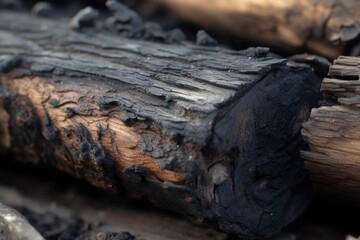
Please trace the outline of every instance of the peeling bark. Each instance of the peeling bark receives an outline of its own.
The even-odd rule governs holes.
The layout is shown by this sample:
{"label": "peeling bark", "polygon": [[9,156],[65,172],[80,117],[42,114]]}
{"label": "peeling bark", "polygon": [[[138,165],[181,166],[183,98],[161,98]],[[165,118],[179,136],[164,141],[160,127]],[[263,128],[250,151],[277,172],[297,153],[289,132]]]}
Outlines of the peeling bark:
{"label": "peeling bark", "polygon": [[[78,33],[72,30],[67,19],[54,20],[34,17],[26,13],[14,13],[2,11],[0,15],[0,80],[0,110],[8,115],[7,127],[1,130],[0,152],[10,155],[10,159],[37,164],[47,164],[86,180],[95,185],[117,191],[123,187],[132,196],[145,197],[159,206],[188,215],[196,222],[214,224],[224,231],[233,232],[245,237],[259,237],[274,234],[300,214],[309,201],[310,189],[299,155],[299,150],[303,144],[300,134],[301,123],[307,119],[310,109],[316,105],[319,81],[311,68],[307,65],[270,57],[267,49],[257,48],[238,52],[220,48],[201,47],[186,43],[170,45],[124,38],[113,32],[98,27],[101,22],[95,22],[95,27],[80,28]],[[6,143],[7,130],[11,138],[10,145]]]}

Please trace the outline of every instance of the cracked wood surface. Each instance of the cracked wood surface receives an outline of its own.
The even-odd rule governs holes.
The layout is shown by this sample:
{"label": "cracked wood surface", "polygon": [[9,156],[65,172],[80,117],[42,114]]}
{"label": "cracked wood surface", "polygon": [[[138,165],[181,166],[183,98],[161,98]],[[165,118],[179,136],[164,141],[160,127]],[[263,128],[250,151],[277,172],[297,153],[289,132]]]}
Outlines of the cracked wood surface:
{"label": "cracked wood surface", "polygon": [[263,44],[272,46],[287,50],[296,50],[300,51],[307,49],[330,58],[335,58],[344,53],[346,46],[350,45],[358,38],[360,31],[360,2],[356,0],[275,0],[200,0],[196,1],[188,0],[154,0],[165,4],[170,7],[173,11],[182,17],[209,29],[228,32],[259,44]]}
{"label": "cracked wood surface", "polygon": [[311,173],[314,181],[318,187],[332,193],[338,194],[349,199],[360,200],[360,138],[359,134],[360,126],[360,82],[359,78],[360,72],[360,58],[343,56],[335,60],[329,71],[329,76],[323,80],[321,89],[325,96],[325,100],[320,108],[313,109],[309,121],[304,124],[302,134],[310,147],[310,151],[304,151],[302,154],[306,161],[306,167]]}
{"label": "cracked wood surface", "polygon": [[310,189],[299,155],[299,150],[303,144],[300,134],[301,123],[307,119],[310,109],[316,105],[319,81],[310,66],[270,57],[267,49],[258,48],[241,51],[233,51],[220,48],[200,47],[187,43],[169,45],[125,38],[98,27],[83,28],[78,32],[71,30],[67,17],[54,20],[31,16],[26,13],[1,11],[0,16],[0,65],[1,75],[0,100],[1,128],[0,152],[18,161],[52,165],[75,176],[85,179],[94,185],[119,191],[124,188],[129,195],[147,198],[157,205],[190,216],[196,223],[210,223],[225,231],[233,232],[246,237],[258,237],[274,234],[300,214],[309,201]]}

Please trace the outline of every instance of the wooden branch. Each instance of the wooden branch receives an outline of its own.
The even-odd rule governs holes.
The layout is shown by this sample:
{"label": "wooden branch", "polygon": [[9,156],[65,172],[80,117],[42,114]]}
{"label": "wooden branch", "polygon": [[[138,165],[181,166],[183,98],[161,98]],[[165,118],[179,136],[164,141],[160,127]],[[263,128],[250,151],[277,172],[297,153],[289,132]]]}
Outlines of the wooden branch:
{"label": "wooden branch", "polygon": [[324,79],[322,85],[322,91],[325,95],[326,99],[322,107],[312,110],[310,120],[304,124],[302,134],[309,144],[311,150],[301,153],[306,160],[306,167],[311,173],[313,179],[317,186],[327,191],[343,195],[350,199],[360,200],[360,138],[359,134],[360,124],[360,96],[359,92],[360,82],[359,78],[360,70],[360,58],[354,57],[339,57],[334,63],[329,72],[329,77]]}
{"label": "wooden branch", "polygon": [[0,74],[1,151],[17,161],[51,165],[73,175],[87,180],[94,185],[115,190],[125,188],[130,195],[148,198],[157,205],[189,216],[198,223],[209,222],[226,231],[249,237],[260,237],[275,233],[299,215],[309,202],[309,185],[299,155],[299,150],[302,144],[300,129],[317,100],[319,81],[310,66],[269,57],[267,49],[259,48],[238,52],[219,48],[199,47],[187,43],[170,45],[127,39],[102,28],[102,22],[92,22],[95,27],[84,28],[80,26],[80,33],[72,30],[67,19],[53,20],[35,17],[28,14],[2,11],[0,15]]}
{"label": "wooden branch", "polygon": [[304,48],[331,58],[335,58],[344,52],[345,47],[359,36],[360,30],[360,21],[358,17],[360,14],[360,6],[357,0],[323,0],[319,1],[307,0],[291,0],[281,1],[259,0],[200,0],[196,1],[190,0],[153,0],[155,1],[162,2],[183,18],[194,22],[206,28],[221,31],[225,31],[257,43],[276,47],[288,50],[303,50]]}

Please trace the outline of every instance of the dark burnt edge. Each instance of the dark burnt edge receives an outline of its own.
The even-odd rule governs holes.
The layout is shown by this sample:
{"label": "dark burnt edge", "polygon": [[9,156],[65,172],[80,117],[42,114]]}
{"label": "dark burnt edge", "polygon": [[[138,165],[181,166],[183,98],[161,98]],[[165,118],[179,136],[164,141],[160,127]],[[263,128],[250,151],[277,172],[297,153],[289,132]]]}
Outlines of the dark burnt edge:
{"label": "dark burnt edge", "polygon": [[[313,70],[306,64],[297,64],[288,62],[287,66],[279,67],[272,70],[261,80],[253,87],[251,93],[250,91],[243,96],[241,102],[234,102],[238,105],[245,101],[247,95],[254,95],[255,89],[262,85],[270,84],[277,80],[283,81],[282,86],[287,81],[291,82],[297,85],[298,92],[302,92],[304,90],[305,95],[293,94],[295,95],[288,94],[288,99],[292,99],[293,95],[298,97],[296,106],[292,106],[290,117],[299,112],[297,108],[304,102],[307,104],[307,108],[305,108],[306,116],[304,116],[297,122],[300,123],[308,119],[310,113],[310,109],[316,106],[320,96],[319,92],[320,84],[319,78],[317,78],[312,74]],[[287,222],[291,222],[308,204],[311,200],[312,192],[308,190],[311,189],[311,185],[308,174],[305,170],[303,165],[303,161],[300,159],[299,150],[304,148],[306,144],[302,139],[300,135],[300,125],[298,125],[298,130],[294,139],[289,139],[289,146],[295,153],[292,157],[288,157],[286,161],[279,161],[273,158],[275,164],[273,165],[280,167],[288,162],[294,161],[296,162],[295,167],[291,168],[294,173],[290,175],[295,175],[298,177],[296,181],[292,181],[296,178],[286,177],[289,179],[293,179],[289,182],[296,182],[290,189],[295,189],[299,192],[303,191],[305,195],[301,198],[297,198],[297,204],[299,208],[295,212],[286,217],[291,219]],[[264,237],[276,232],[280,232],[281,228],[286,227],[283,222],[271,229],[264,229],[261,235],[251,236],[251,232],[254,232],[254,229],[246,232],[247,227],[239,223],[238,226],[227,223],[226,219],[219,216],[216,217],[216,210],[215,210],[217,204],[213,203],[211,208],[214,210],[210,215],[206,216],[209,212],[206,213],[202,212],[202,215],[210,219],[218,219],[218,225],[216,224],[220,229],[232,232],[236,232],[247,235],[249,237],[257,237],[261,236]],[[215,161],[209,165],[207,165],[209,170],[214,164],[222,163],[226,165],[237,165],[237,162],[242,158],[236,157],[239,153],[238,148],[230,149],[228,154],[232,160],[226,161],[228,160]],[[207,150],[203,156],[215,154],[215,149],[220,146],[213,142],[208,144],[207,148],[212,150]],[[229,183],[230,188],[227,193],[223,192],[220,196],[231,196],[233,191],[234,183]],[[222,118],[226,118],[226,115],[229,109],[225,109],[225,115],[224,112],[219,115],[215,124],[214,123],[214,128]],[[223,191],[227,188],[222,183],[222,186],[216,185],[214,187],[214,191]],[[290,76],[287,76],[288,72],[282,69],[293,70],[296,72],[304,72],[304,76],[294,74],[294,71],[290,72]],[[260,219],[259,224],[254,226],[257,230],[263,223],[264,212]],[[242,178],[247,175],[242,172],[235,175]],[[231,201],[236,204],[244,196],[240,196],[237,200]],[[246,136],[258,136],[257,131],[254,135],[249,134]],[[249,190],[246,186],[245,188],[239,188],[239,190]],[[303,88],[302,83],[305,83],[306,89]],[[232,125],[231,122],[227,121],[227,125]],[[310,84],[313,80],[316,84]],[[219,134],[213,134],[213,136],[219,136]],[[270,91],[264,91],[262,92],[270,93]],[[274,75],[280,75],[284,75],[281,77]],[[292,195],[296,194],[293,190]],[[287,127],[286,122],[285,123],[284,127]],[[272,170],[267,172],[271,174]],[[272,99],[276,99],[275,95]],[[230,110],[235,106],[231,106]],[[290,121],[288,117],[286,121]],[[263,197],[263,194],[258,196]],[[273,202],[276,202],[276,197]],[[286,211],[283,212],[286,216]],[[258,110],[258,108],[254,108],[253,109]],[[251,203],[249,206],[253,207]],[[270,212],[265,213],[269,215]],[[296,80],[292,79],[293,76]],[[264,106],[265,111],[266,113],[266,108]],[[306,100],[302,100],[303,97]],[[260,118],[256,118],[257,121]],[[300,81],[301,83],[295,82]],[[264,102],[266,106],[266,101]],[[281,218],[279,220],[281,223]]]}
{"label": "dark burnt edge", "polygon": [[[296,134],[286,140],[289,145],[283,143],[283,147],[289,148],[288,153],[294,152],[291,155],[278,158],[271,155],[271,152],[265,152],[265,160],[263,164],[267,164],[271,162],[272,166],[270,170],[266,167],[259,171],[265,180],[267,175],[271,175],[279,171],[276,169],[291,166],[288,170],[279,172],[279,177],[280,183],[269,185],[280,185],[283,189],[279,195],[257,193],[259,179],[250,184],[245,182],[249,180],[250,182],[258,178],[255,171],[247,175],[244,165],[250,165],[256,169],[258,164],[264,160],[263,158],[251,157],[245,158],[239,155],[239,146],[249,150],[252,149],[240,145],[227,149],[223,149],[224,145],[219,149],[219,143],[226,142],[226,137],[232,136],[225,133],[223,141],[213,138],[211,143],[205,148],[207,153],[203,156],[220,155],[221,161],[211,163],[208,167],[208,169],[215,164],[221,163],[232,167],[229,171],[233,176],[219,185],[214,185],[214,192],[218,193],[219,198],[232,199],[223,201],[228,202],[229,206],[236,208],[228,212],[227,207],[222,206],[221,199],[218,205],[214,201],[208,212],[200,213],[210,219],[216,219],[219,228],[228,232],[235,232],[251,238],[265,237],[278,232],[296,217],[306,208],[312,199],[311,184],[308,174],[303,166],[303,162],[300,158],[299,150],[304,148],[306,144],[300,136],[301,125],[299,125]],[[288,99],[292,99],[297,95],[296,105],[291,105],[289,111],[283,114],[283,118],[279,117],[282,121],[281,128],[286,128],[292,126],[293,116],[298,114],[303,104],[307,104],[306,115],[297,123],[301,123],[309,118],[311,108],[316,107],[321,95],[319,92],[321,80],[313,75],[312,70],[306,65],[294,64],[292,63],[282,68],[273,69],[248,92],[243,96],[241,96],[241,101],[234,103],[237,105],[243,105],[248,101],[247,108],[265,112],[269,111],[266,100],[260,102],[261,109],[251,107],[251,100],[247,100],[248,96],[255,95],[257,90],[281,81],[280,87],[290,83],[296,85],[296,90],[291,93],[284,92]],[[257,199],[260,209],[262,204],[269,210],[262,213],[257,224],[250,226],[246,224],[252,221],[243,221],[246,216],[238,217],[239,222],[235,223],[237,218],[227,219],[223,216],[231,216],[237,213],[235,209],[253,208],[256,205],[252,203],[245,203],[241,200],[249,201],[248,197]],[[290,209],[276,210],[278,201],[283,200],[286,188],[291,192],[290,201],[295,206],[287,205]],[[219,122],[223,119],[227,119],[226,115],[235,111],[230,109],[214,124],[214,128],[221,127],[220,131],[214,130],[213,136],[219,137],[225,126]],[[265,136],[269,134],[273,138],[281,141],[277,135],[276,127],[274,127],[275,136],[269,129],[266,133],[256,128],[254,134],[248,134],[245,136]],[[271,96],[272,91],[261,91],[267,93],[267,95],[258,95],[262,98],[267,98],[270,93],[270,101],[281,102],[275,98],[278,96]],[[272,215],[277,218],[278,225],[274,224],[273,220],[266,219],[264,214]],[[296,75],[294,72],[304,72],[303,76]],[[257,210],[253,209],[246,213],[250,215]],[[289,130],[282,131],[283,135],[288,135]],[[223,159],[222,156],[229,156],[230,160]],[[257,117],[254,119],[258,122],[263,119]],[[291,75],[285,69],[292,69]],[[282,186],[284,183],[292,183],[288,186]],[[248,186],[235,188],[235,185]],[[254,192],[251,193],[241,192],[249,190]],[[297,162],[294,165],[288,164],[293,161]],[[277,186],[267,186],[267,188],[274,188]],[[253,146],[262,146],[259,143]],[[303,195],[298,193],[300,192],[307,193]],[[270,204],[271,209],[265,206]],[[253,231],[258,233],[252,236]],[[268,178],[273,180],[274,176]],[[285,222],[283,218],[289,219]],[[239,195],[233,199],[234,195]],[[279,204],[280,209],[283,204]],[[266,199],[267,195],[271,198]],[[317,84],[308,84],[314,82]],[[230,108],[236,108],[235,105]],[[255,158],[257,161],[253,162]],[[202,199],[201,202],[206,201]]]}

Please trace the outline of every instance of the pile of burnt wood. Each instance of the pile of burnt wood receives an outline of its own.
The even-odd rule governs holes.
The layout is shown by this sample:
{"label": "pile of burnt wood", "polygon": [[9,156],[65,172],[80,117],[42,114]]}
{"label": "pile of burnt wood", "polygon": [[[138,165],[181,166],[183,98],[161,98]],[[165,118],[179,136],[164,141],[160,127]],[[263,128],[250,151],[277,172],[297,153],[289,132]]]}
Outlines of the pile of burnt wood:
{"label": "pile of burnt wood", "polygon": [[[43,174],[54,169],[67,173],[51,179],[74,177],[100,189],[148,201],[161,208],[187,216],[192,222],[209,228],[197,232],[196,238],[212,239],[248,238],[280,238],[278,234],[296,230],[306,210],[314,209],[314,202],[328,208],[321,211],[335,212],[333,207],[338,205],[337,211],[354,213],[359,210],[360,190],[360,56],[360,11],[360,3],[356,0],[302,0],[271,1],[261,0],[224,0],[62,1],[39,2],[14,0],[0,0],[0,153],[4,170],[0,174],[0,192],[11,195],[1,184],[19,191],[21,182],[26,182],[26,192],[15,196],[21,203],[0,196],[0,201],[11,207],[0,205],[0,233],[7,239],[153,239],[149,232],[133,233],[123,225],[117,232],[96,232],[83,220],[43,233],[44,225],[59,224],[61,218],[47,212],[37,218],[35,226],[30,220],[36,204],[23,204],[27,198],[37,201],[31,191],[29,171],[38,178],[37,166]],[[360,235],[360,222],[348,220],[337,239]],[[61,183],[54,197],[47,201],[60,201]],[[307,239],[293,233],[280,239]],[[170,239],[160,229],[157,233],[159,239]],[[13,182],[10,171],[22,173]],[[187,234],[173,233],[173,239],[181,239]],[[41,220],[47,216],[53,219],[45,223]],[[179,227],[175,231],[185,231]]]}

